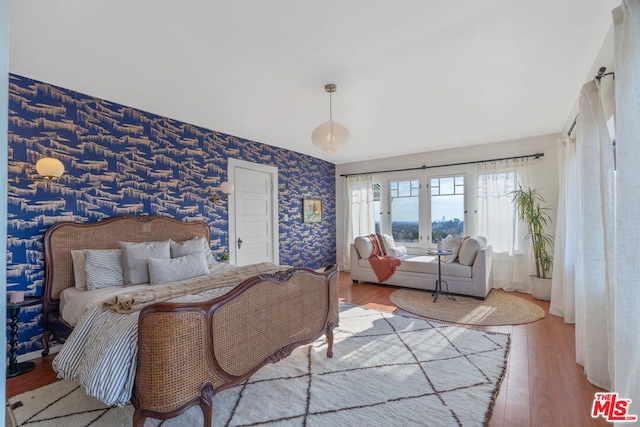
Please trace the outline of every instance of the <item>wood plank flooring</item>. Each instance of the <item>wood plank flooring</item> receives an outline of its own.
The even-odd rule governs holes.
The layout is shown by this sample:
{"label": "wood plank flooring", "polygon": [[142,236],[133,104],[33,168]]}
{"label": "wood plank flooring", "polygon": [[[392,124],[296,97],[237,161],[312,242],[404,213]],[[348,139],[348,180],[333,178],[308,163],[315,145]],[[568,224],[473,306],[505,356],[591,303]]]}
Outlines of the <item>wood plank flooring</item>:
{"label": "wood plank flooring", "polygon": [[[484,327],[484,329],[510,333],[512,338],[510,357],[507,372],[496,400],[489,423],[490,427],[508,427],[533,426],[537,427],[610,426],[603,418],[591,419],[590,412],[594,393],[601,390],[587,382],[582,367],[575,363],[574,325],[565,324],[561,318],[548,314],[549,302],[535,300],[528,294],[516,294],[542,307],[548,315],[543,319],[529,324],[513,326]],[[389,295],[399,288],[369,284],[353,284],[348,273],[340,272],[340,299],[345,302],[400,314],[411,315],[395,307],[389,300]],[[36,368],[29,373],[7,380],[7,398],[56,381],[51,365],[54,355],[36,360]]]}

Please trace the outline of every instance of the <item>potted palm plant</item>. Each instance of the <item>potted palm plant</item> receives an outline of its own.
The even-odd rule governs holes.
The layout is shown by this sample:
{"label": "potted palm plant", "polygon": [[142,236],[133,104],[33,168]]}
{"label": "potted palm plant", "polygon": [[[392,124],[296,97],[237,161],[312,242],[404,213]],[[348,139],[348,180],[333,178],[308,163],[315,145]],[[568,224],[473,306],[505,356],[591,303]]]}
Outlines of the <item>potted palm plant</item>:
{"label": "potted palm plant", "polygon": [[534,256],[536,271],[536,276],[531,276],[532,297],[543,300],[550,300],[551,292],[551,281],[550,274],[553,262],[552,250],[553,244],[553,237],[545,231],[551,220],[548,213],[549,208],[544,206],[545,201],[536,189],[526,188],[518,185],[518,189],[511,192],[512,200],[517,210],[519,218],[527,227],[527,232],[526,239],[530,241],[532,246]]}

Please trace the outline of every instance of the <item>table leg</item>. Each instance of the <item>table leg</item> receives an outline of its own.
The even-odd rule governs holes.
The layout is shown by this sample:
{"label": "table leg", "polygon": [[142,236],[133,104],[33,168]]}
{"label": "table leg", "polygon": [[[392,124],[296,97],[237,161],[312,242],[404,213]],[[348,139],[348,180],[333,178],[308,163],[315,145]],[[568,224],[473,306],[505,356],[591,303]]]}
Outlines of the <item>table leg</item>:
{"label": "table leg", "polygon": [[29,361],[20,363],[17,362],[17,344],[18,322],[18,318],[19,308],[10,308],[9,312],[11,319],[10,341],[9,362],[6,371],[6,377],[9,378],[17,376],[29,371],[35,368],[35,364]]}

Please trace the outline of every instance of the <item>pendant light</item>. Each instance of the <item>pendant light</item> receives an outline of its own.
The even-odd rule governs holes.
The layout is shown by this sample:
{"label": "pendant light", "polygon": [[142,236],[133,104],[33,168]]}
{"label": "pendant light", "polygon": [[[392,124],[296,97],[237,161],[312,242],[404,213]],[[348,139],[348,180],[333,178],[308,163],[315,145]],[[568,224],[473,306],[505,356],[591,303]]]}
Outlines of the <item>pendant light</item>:
{"label": "pendant light", "polygon": [[332,93],[336,92],[337,86],[334,84],[328,84],[323,88],[329,93],[330,101],[330,106],[329,110],[330,114],[330,120],[321,124],[313,130],[311,137],[312,142],[317,146],[329,153],[334,153],[340,148],[345,145],[349,136],[348,130],[342,125],[332,120]]}

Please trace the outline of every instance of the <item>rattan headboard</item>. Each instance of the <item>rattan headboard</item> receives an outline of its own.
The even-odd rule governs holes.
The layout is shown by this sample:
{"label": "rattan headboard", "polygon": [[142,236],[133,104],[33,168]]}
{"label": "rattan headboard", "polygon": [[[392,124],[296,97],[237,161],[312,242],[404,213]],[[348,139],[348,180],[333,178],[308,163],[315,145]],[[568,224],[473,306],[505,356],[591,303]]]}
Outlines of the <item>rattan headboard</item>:
{"label": "rattan headboard", "polygon": [[198,236],[205,236],[209,241],[210,237],[210,230],[206,222],[200,220],[185,222],[166,216],[121,216],[93,222],[79,222],[65,221],[54,224],[44,234],[45,275],[44,297],[46,306],[58,305],[60,294],[63,290],[74,285],[71,250],[88,249],[110,249],[117,248],[119,241],[139,242],[150,241],[160,241],[170,239],[178,241],[185,240]]}

